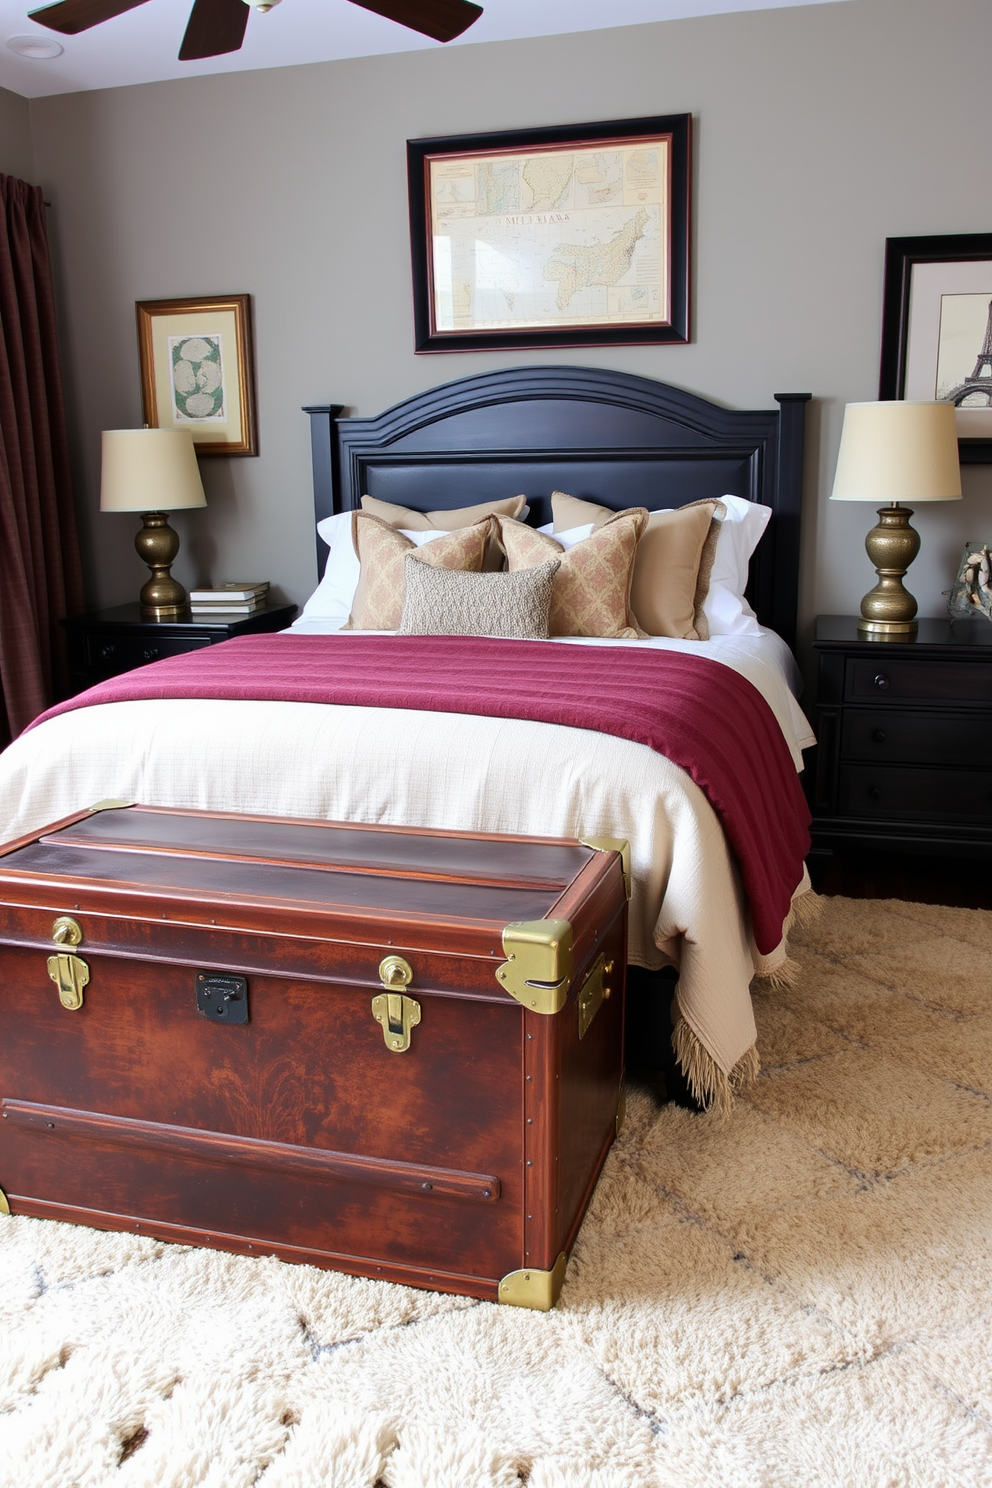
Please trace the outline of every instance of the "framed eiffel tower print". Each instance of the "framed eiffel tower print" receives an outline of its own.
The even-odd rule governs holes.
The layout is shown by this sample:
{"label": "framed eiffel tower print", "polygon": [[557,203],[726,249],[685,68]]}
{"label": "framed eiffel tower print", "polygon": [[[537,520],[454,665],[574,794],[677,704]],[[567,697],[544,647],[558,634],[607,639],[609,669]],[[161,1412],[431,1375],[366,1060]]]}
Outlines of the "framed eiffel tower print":
{"label": "framed eiffel tower print", "polygon": [[879,399],[950,401],[955,405],[961,463],[992,463],[992,233],[889,238],[886,244]]}

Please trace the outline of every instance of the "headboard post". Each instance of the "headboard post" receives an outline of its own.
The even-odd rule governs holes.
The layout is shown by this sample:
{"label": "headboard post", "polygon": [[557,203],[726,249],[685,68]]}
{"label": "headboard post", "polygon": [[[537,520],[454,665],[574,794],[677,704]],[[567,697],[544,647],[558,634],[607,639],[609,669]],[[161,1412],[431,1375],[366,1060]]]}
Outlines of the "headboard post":
{"label": "headboard post", "polygon": [[[335,467],[337,454],[337,421],[345,405],[330,404],[305,406],[302,410],[310,416],[311,447],[315,511],[319,520],[322,515],[330,514],[334,508]],[[327,546],[318,535],[316,539],[317,546],[318,576],[322,574],[328,551]]]}
{"label": "headboard post", "polygon": [[773,535],[774,547],[770,569],[776,576],[775,592],[767,597],[771,626],[794,648],[796,638],[799,582],[801,510],[804,462],[805,406],[812,396],[808,393],[775,393],[775,398],[781,409],[778,448],[777,482],[779,501]]}

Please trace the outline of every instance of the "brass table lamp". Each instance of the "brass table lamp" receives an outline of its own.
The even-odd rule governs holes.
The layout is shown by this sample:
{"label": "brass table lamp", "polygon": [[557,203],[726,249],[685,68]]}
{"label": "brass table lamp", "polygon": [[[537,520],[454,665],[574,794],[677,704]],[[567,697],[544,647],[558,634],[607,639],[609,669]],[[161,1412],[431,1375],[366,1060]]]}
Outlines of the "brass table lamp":
{"label": "brass table lamp", "polygon": [[879,521],[864,541],[879,582],[862,600],[858,632],[875,639],[903,639],[917,632],[917,601],[903,586],[903,577],[920,549],[920,537],[909,522],[913,509],[900,504],[904,498],[915,503],[958,499],[962,497],[954,406],[947,402],[891,401],[847,404],[831,499],[890,503],[879,508]]}
{"label": "brass table lamp", "polygon": [[179,551],[179,535],[168,525],[167,511],[206,506],[191,433],[184,430],[146,428],[106,431],[102,435],[102,469],[100,510],[142,512],[144,525],[135,537],[135,549],[151,570],[151,576],[139,592],[143,615],[153,618],[168,618],[183,614],[188,596],[183,586],[169,571]]}

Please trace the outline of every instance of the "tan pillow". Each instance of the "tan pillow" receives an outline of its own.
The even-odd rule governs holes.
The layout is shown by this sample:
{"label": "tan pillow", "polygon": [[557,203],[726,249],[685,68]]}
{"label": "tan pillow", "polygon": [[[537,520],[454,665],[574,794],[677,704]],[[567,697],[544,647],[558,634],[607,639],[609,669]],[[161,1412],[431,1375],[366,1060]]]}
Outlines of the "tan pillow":
{"label": "tan pillow", "polygon": [[[526,496],[518,495],[510,498],[481,503],[470,507],[425,512],[407,508],[364,495],[361,499],[362,511],[378,517],[392,527],[413,531],[434,529],[450,531],[473,525],[488,516],[504,515],[519,519],[526,505]],[[503,555],[494,534],[490,542],[483,565],[486,571],[497,571],[503,568]]]}
{"label": "tan pillow", "polygon": [[554,533],[565,531],[592,523],[597,528],[617,514],[605,506],[555,490],[551,496]]}
{"label": "tan pillow", "polygon": [[480,503],[471,507],[425,512],[407,508],[364,495],[361,499],[362,510],[377,517],[395,528],[417,531],[433,528],[450,531],[473,525],[488,516],[504,515],[518,519],[526,503],[526,496],[520,495],[507,499]]}
{"label": "tan pillow", "polygon": [[[649,635],[705,641],[710,636],[702,606],[707,594],[724,505],[716,500],[702,500],[671,511],[651,511],[638,547],[631,586],[630,608],[640,628]],[[555,532],[593,522],[597,530],[616,515],[607,508],[554,491],[552,499]]]}
{"label": "tan pillow", "polygon": [[557,559],[514,573],[470,573],[427,565],[425,550],[405,555],[405,596],[399,633],[404,634],[463,635],[508,638],[547,638],[554,577],[560,567]]}
{"label": "tan pillow", "polygon": [[561,563],[554,582],[549,624],[550,635],[577,635],[632,639],[642,634],[631,616],[629,600],[633,564],[639,538],[648,517],[645,509],[635,508],[614,515],[588,538],[566,552],[554,538],[506,517],[495,517],[510,573],[534,567],[557,556]]}
{"label": "tan pillow", "polygon": [[[350,617],[343,630],[396,630],[400,624],[404,598],[404,557],[416,548],[411,540],[374,515],[356,511],[352,519],[352,536],[361,567]],[[422,560],[430,565],[479,572],[492,528],[492,518],[487,518],[471,526],[449,532],[427,544],[421,551]]]}

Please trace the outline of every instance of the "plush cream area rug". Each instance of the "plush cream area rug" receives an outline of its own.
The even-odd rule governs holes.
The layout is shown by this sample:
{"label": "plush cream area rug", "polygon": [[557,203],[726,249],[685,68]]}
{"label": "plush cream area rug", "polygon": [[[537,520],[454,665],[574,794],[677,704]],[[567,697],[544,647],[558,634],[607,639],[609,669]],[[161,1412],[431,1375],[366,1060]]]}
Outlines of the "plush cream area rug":
{"label": "plush cream area rug", "polygon": [[818,923],[793,936],[802,975],[796,988],[756,991],[763,1074],[725,1122],[633,1095],[627,1126],[607,1165],[575,1248],[558,1310],[541,1315],[263,1260],[240,1258],[15,1216],[0,1222],[0,1482],[13,1488],[377,1488],[877,1488],[977,1488],[992,1481],[992,912],[831,899]]}

